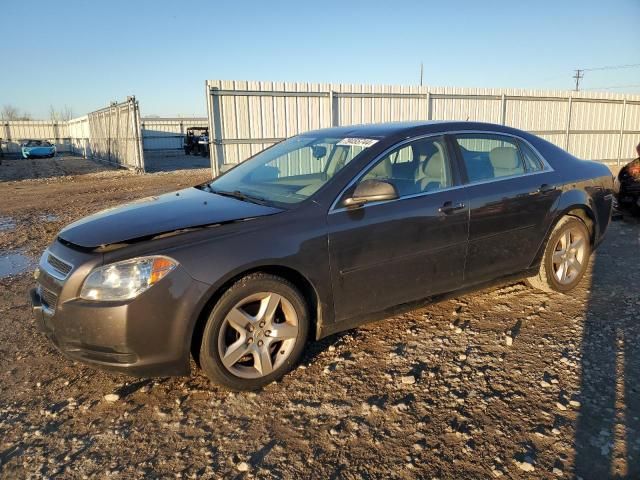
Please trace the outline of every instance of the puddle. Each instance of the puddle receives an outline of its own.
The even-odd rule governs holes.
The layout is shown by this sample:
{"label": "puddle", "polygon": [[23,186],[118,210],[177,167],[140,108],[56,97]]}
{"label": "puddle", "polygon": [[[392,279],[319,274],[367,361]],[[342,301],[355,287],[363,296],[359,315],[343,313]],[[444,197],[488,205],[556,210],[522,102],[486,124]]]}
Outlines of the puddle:
{"label": "puddle", "polygon": [[55,222],[59,220],[59,216],[52,214],[44,214],[46,215],[41,215],[40,218],[42,221],[49,222]]}
{"label": "puddle", "polygon": [[15,229],[16,225],[15,221],[12,218],[8,217],[0,217],[0,231],[6,231]]}
{"label": "puddle", "polygon": [[0,251],[0,279],[21,274],[28,271],[36,267],[36,260],[22,253],[8,253]]}

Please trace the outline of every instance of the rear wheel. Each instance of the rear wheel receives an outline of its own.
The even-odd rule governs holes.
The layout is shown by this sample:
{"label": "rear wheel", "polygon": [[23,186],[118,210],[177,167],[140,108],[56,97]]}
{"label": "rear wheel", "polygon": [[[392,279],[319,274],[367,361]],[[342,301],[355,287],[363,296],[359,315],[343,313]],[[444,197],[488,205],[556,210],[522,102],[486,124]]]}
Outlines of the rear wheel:
{"label": "rear wheel", "polygon": [[200,363],[207,376],[214,382],[233,390],[254,390],[282,377],[297,363],[304,349],[309,327],[309,314],[305,300],[293,284],[279,277],[262,273],[255,273],[242,278],[228,289],[213,308],[204,330],[200,354]]}
{"label": "rear wheel", "polygon": [[553,291],[565,293],[574,289],[585,274],[591,253],[590,235],[585,223],[576,217],[566,216],[559,221],[552,232],[547,243],[538,275],[529,278],[528,283],[533,287],[545,291]]}

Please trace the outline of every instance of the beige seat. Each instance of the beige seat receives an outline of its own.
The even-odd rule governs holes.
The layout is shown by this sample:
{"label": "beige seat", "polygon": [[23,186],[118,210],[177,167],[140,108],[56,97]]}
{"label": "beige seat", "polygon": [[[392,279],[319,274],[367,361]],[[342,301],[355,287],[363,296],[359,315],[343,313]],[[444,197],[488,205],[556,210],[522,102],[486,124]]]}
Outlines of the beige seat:
{"label": "beige seat", "polygon": [[447,181],[445,174],[444,158],[441,152],[437,151],[428,160],[421,163],[419,169],[420,178],[418,182],[418,189],[423,192],[441,189],[447,187]]}
{"label": "beige seat", "polygon": [[519,158],[517,148],[509,146],[507,147],[499,147],[493,148],[490,152],[489,159],[494,171],[494,177],[501,177],[524,173],[524,168]]}
{"label": "beige seat", "polygon": [[387,180],[393,178],[391,158],[388,156],[379,163],[369,172],[365,175],[364,179],[374,179]]}
{"label": "beige seat", "polygon": [[442,152],[442,145],[432,140],[427,140],[413,144],[414,153],[414,157],[418,164],[415,181],[418,192],[424,192],[436,190],[447,187],[449,179],[445,167],[445,158]]}

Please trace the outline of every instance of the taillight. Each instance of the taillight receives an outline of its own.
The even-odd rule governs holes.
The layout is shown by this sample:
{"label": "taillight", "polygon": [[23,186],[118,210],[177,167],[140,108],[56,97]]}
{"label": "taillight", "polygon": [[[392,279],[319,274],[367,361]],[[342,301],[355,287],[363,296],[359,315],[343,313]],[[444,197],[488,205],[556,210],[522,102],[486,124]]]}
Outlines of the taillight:
{"label": "taillight", "polygon": [[636,165],[633,165],[628,167],[627,169],[627,173],[630,175],[635,177],[636,176],[640,175],[640,164]]}

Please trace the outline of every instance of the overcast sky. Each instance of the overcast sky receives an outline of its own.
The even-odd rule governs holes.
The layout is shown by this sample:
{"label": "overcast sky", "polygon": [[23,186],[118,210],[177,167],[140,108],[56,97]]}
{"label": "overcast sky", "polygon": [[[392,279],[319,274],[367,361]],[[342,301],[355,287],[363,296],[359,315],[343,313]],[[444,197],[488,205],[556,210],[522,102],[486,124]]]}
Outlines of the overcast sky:
{"label": "overcast sky", "polygon": [[[50,107],[71,106],[77,116],[133,94],[139,98],[143,115],[178,116],[206,115],[204,81],[210,79],[265,80],[394,84],[418,84],[420,64],[423,60],[425,84],[440,86],[505,87],[573,89],[573,69],[640,64],[640,0],[428,1],[255,1],[195,1],[189,2],[132,0],[84,1],[57,1],[3,0],[0,34],[0,105],[11,104],[37,118],[48,118]],[[586,71],[582,86],[587,89],[640,93],[640,67]]]}

